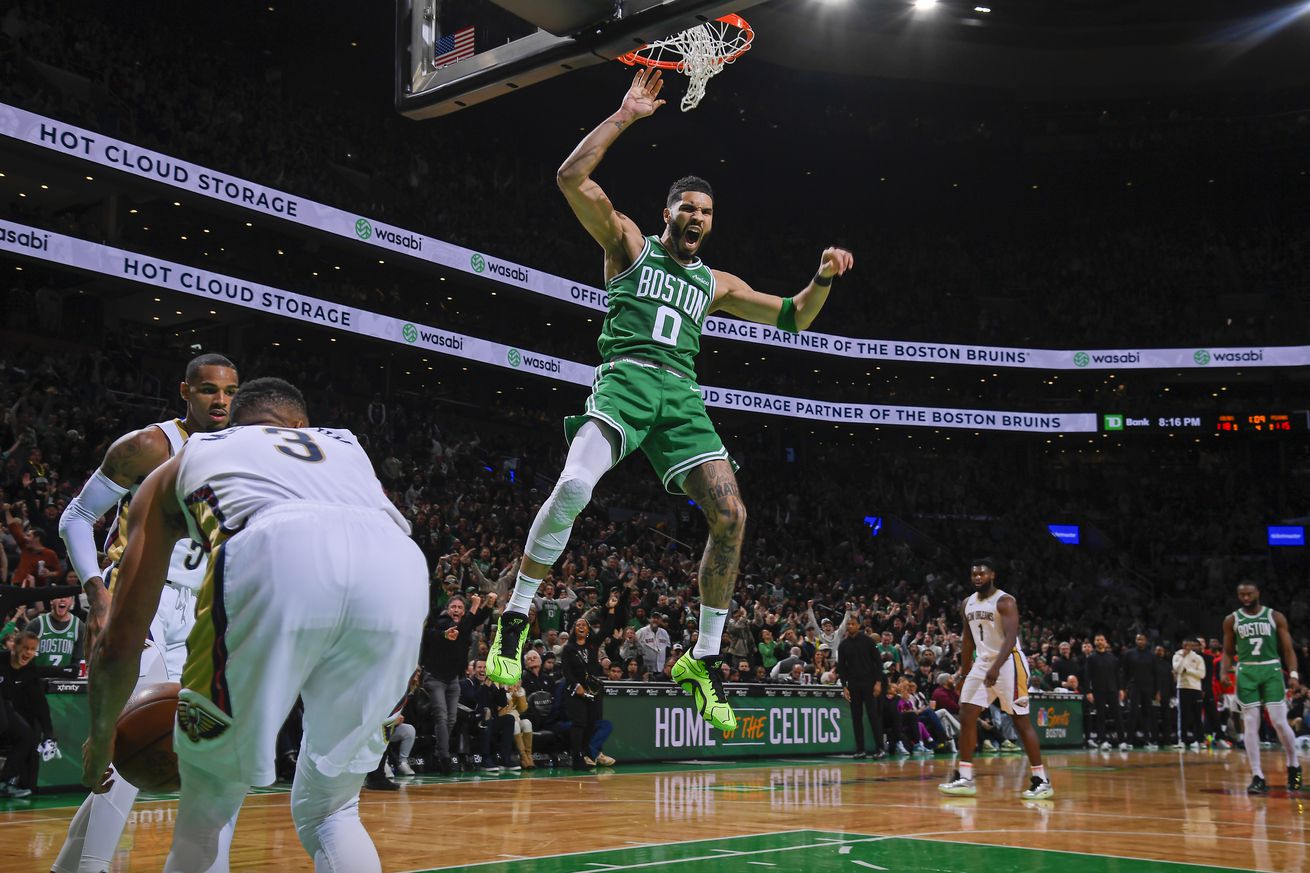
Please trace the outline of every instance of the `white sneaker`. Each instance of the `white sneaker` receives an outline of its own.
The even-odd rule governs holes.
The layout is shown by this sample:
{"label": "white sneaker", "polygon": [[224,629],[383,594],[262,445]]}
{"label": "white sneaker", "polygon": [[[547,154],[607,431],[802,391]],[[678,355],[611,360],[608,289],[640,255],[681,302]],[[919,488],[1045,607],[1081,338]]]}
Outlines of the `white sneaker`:
{"label": "white sneaker", "polygon": [[1218,748],[1227,750],[1233,748],[1233,744],[1229,741],[1225,739],[1220,739],[1215,742]]}
{"label": "white sneaker", "polygon": [[395,772],[402,776],[414,776],[415,774],[407,758],[401,758]]}
{"label": "white sneaker", "polygon": [[1099,745],[1099,750],[1103,752],[1107,752],[1112,750],[1112,745],[1108,741],[1104,741]]}
{"label": "white sneaker", "polygon": [[1036,800],[1049,798],[1054,795],[1053,788],[1049,780],[1034,775],[1031,778],[1029,788],[1021,793],[1021,797],[1027,800]]}
{"label": "white sneaker", "polygon": [[966,779],[961,776],[958,770],[952,772],[952,780],[938,785],[940,793],[955,796],[972,796],[976,795],[976,787],[973,779]]}
{"label": "white sneaker", "polygon": [[1171,746],[1172,751],[1185,751],[1187,747],[1185,743],[1179,742]]}
{"label": "white sneaker", "polygon": [[909,755],[910,753],[904,746],[903,742],[898,741],[895,748],[895,753],[899,755]]}
{"label": "white sneaker", "polygon": [[1201,747],[1199,742],[1195,741],[1188,746],[1189,750],[1193,752],[1197,752],[1201,751]]}
{"label": "white sneaker", "polygon": [[1125,752],[1132,751],[1133,747],[1130,743],[1126,742],[1121,742],[1118,747],[1121,752]]}
{"label": "white sneaker", "polygon": [[930,752],[926,746],[921,742],[917,742],[912,749],[913,754],[930,754]]}
{"label": "white sneaker", "polygon": [[1146,751],[1158,751],[1160,747],[1154,743],[1147,743],[1145,747]]}
{"label": "white sneaker", "polygon": [[385,762],[384,765],[384,776],[389,779],[394,777],[395,774],[389,762]]}

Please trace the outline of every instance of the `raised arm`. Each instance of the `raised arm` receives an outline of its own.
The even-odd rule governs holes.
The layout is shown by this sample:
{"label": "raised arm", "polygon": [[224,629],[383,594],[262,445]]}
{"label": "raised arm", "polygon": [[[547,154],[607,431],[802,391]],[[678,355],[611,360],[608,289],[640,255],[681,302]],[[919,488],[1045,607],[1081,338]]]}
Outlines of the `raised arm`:
{"label": "raised arm", "polygon": [[663,85],[660,70],[643,69],[636,74],[619,110],[606,119],[579,143],[558,170],[556,176],[557,183],[580,223],[605,251],[606,278],[622,271],[638,257],[644,244],[641,232],[633,221],[615,210],[609,198],[591,176],[611,145],[630,124],[653,113],[666,102],[657,97]]}
{"label": "raised arm", "polygon": [[803,331],[809,328],[826,302],[834,277],[842,275],[853,266],[853,255],[848,251],[836,247],[825,249],[822,255],[819,269],[807,285],[793,297],[785,298],[756,291],[740,278],[730,273],[715,270],[716,290],[712,311],[724,310],[746,320],[775,326],[791,332]]}
{"label": "raised arm", "polygon": [[169,457],[170,449],[165,435],[157,427],[148,427],[122,436],[111,445],[98,468],[69,503],[59,520],[59,533],[66,546],[70,564],[76,573],[88,598],[87,643],[89,648],[103,630],[108,613],[109,595],[104,586],[95,542],[94,525],[106,512],[115,507],[130,490]]}

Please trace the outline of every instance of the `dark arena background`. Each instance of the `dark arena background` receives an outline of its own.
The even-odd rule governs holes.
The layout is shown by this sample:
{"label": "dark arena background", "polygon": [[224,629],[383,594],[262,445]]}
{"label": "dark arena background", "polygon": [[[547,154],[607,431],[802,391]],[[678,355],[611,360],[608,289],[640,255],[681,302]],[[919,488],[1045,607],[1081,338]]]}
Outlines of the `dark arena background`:
{"label": "dark arena background", "polygon": [[[832,0],[316,3],[10,2],[0,11],[0,475],[4,520],[0,871],[51,871],[86,794],[81,767],[98,662],[87,637],[88,596],[67,605],[31,589],[76,584],[59,521],[120,434],[188,414],[177,387],[197,355],[225,355],[244,381],[276,375],[303,389],[313,425],[353,431],[427,561],[430,613],[403,724],[359,796],[359,814],[386,872],[678,870],[1310,871],[1306,805],[1285,739],[1310,752],[1303,669],[1310,630],[1310,5],[1266,0]],[[709,81],[699,107],[680,111],[686,77],[664,71],[666,107],[620,131],[591,177],[643,234],[661,235],[669,184],[691,173],[713,185],[713,224],[704,259],[768,295],[797,295],[833,245],[855,258],[804,333],[718,311],[703,324],[696,386],[732,460],[748,516],[721,648],[736,730],[711,728],[669,671],[699,639],[701,555],[712,529],[696,500],[666,491],[639,450],[600,481],[533,605],[523,695],[485,681],[483,666],[535,517],[565,465],[562,421],[588,404],[607,304],[601,251],[571,212],[555,175],[579,141],[620,107],[635,72],[615,55],[733,12],[749,22],[754,44]],[[961,658],[975,647],[960,610],[983,556],[1017,604],[1030,713],[982,710],[970,794],[943,793],[961,766]],[[250,790],[235,827],[230,870],[316,870],[297,834],[289,795],[303,727],[297,707],[277,737],[278,782]],[[1286,620],[1269,673],[1284,683],[1251,731],[1223,662],[1225,627],[1245,580]],[[68,872],[165,870],[180,796],[142,793],[111,856]],[[587,690],[598,709],[578,758],[562,652],[579,617],[599,628]],[[858,717],[845,698],[872,677],[836,657],[861,636],[882,666]],[[1054,796],[1033,798],[1018,719],[1034,726]],[[267,579],[293,588],[310,608],[316,579]],[[48,639],[30,666],[21,657],[26,630]],[[96,545],[106,548],[112,511],[95,524]]]}

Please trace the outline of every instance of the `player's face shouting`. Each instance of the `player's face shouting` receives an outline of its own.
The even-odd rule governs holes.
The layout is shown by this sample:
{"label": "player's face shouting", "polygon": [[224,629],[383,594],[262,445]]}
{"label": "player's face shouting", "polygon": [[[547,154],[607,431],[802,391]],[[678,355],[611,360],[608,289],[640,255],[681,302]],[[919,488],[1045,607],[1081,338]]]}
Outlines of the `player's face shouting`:
{"label": "player's face shouting", "polygon": [[681,194],[680,199],[665,210],[665,218],[669,235],[674,244],[674,253],[677,257],[689,260],[697,256],[711,230],[713,214],[713,199],[703,192],[688,191]]}

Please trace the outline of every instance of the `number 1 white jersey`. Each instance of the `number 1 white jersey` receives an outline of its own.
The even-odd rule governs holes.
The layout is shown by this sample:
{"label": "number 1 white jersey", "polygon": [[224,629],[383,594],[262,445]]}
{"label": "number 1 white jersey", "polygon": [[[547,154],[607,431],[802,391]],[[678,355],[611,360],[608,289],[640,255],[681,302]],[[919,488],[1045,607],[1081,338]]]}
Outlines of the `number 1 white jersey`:
{"label": "number 1 white jersey", "polygon": [[176,495],[185,512],[192,536],[212,549],[237,532],[262,508],[297,503],[333,505],[376,510],[386,514],[407,535],[411,530],[408,522],[387,498],[368,457],[351,431],[314,427],[297,429],[252,425],[192,436],[181,453]]}
{"label": "number 1 white jersey", "polygon": [[[997,606],[1001,597],[1006,596],[1005,592],[996,588],[989,597],[981,598],[976,592],[967,599],[964,606],[965,620],[973,637],[975,645],[975,660],[989,664],[999,656],[1008,658],[1012,655],[1011,651],[1001,652],[1000,648],[1006,636]],[[1013,650],[1022,652],[1017,638]]]}

